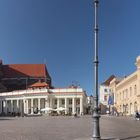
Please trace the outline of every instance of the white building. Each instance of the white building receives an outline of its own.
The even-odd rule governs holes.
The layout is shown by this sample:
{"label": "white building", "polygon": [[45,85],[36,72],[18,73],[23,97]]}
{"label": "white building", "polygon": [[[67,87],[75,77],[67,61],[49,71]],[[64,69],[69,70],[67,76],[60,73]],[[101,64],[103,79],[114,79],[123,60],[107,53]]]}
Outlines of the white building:
{"label": "white building", "polygon": [[108,102],[109,96],[111,92],[109,85],[111,80],[116,76],[112,75],[105,81],[105,82],[100,85],[99,94],[100,92],[99,101],[100,103],[106,106],[108,105]]}
{"label": "white building", "polygon": [[75,88],[57,89],[38,88],[34,89],[23,90],[8,92],[4,92],[0,94],[0,113],[3,114],[7,115],[10,113],[17,113],[32,114],[36,113],[35,110],[35,109],[39,109],[37,113],[40,114],[40,110],[43,108],[48,107],[55,109],[62,107],[66,109],[65,112],[65,114],[74,114],[76,113],[81,114],[85,113],[86,107],[86,96],[85,91],[81,88]]}
{"label": "white building", "polygon": [[100,93],[99,102],[104,105],[108,105],[108,101],[110,93],[110,90],[109,86],[105,85],[101,84],[103,85],[100,85]]}

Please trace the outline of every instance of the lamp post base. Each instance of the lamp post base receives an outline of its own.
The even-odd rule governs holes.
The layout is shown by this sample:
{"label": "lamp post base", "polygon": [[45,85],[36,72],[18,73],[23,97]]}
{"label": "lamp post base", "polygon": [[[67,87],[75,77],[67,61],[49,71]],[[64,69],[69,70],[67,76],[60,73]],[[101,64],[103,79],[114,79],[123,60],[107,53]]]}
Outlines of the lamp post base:
{"label": "lamp post base", "polygon": [[93,119],[93,131],[92,140],[100,140],[100,132],[99,123],[100,115],[98,113],[98,109],[95,109],[93,113],[93,117],[92,115]]}

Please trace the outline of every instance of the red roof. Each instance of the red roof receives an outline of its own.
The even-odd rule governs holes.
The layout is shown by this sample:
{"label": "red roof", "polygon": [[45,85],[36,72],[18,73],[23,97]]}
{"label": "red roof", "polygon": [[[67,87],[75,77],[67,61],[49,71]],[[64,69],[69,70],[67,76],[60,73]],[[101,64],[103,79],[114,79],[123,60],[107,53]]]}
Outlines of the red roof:
{"label": "red roof", "polygon": [[115,78],[115,75],[111,75],[106,81],[101,84],[108,86],[109,86],[110,82]]}
{"label": "red roof", "polygon": [[2,65],[3,74],[5,78],[21,77],[50,77],[47,71],[45,64],[13,64],[9,65]]}

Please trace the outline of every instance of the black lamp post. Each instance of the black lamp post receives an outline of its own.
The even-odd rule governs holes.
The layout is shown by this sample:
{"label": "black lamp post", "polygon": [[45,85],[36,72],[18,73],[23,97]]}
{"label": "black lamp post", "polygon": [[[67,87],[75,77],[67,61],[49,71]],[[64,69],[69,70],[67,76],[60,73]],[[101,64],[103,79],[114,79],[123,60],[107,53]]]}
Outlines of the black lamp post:
{"label": "black lamp post", "polygon": [[95,10],[95,26],[94,30],[95,36],[95,55],[94,59],[95,69],[95,94],[96,94],[95,98],[95,102],[93,112],[93,131],[92,140],[100,140],[100,131],[99,120],[100,116],[99,114],[98,99],[98,63],[99,65],[98,56],[98,29],[99,31],[98,24],[98,17],[97,19],[98,15],[98,8],[99,0],[94,0]]}

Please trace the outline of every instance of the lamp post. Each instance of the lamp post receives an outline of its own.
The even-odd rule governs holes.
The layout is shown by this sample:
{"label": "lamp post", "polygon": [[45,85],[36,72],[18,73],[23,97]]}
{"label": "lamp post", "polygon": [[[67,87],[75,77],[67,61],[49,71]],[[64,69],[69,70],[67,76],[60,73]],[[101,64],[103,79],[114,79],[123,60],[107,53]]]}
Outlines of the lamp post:
{"label": "lamp post", "polygon": [[99,0],[94,0],[95,10],[95,29],[94,27],[95,39],[94,37],[95,41],[95,55],[94,59],[95,69],[95,94],[96,94],[95,98],[95,102],[93,112],[93,131],[92,140],[100,140],[100,135],[99,120],[100,116],[99,114],[98,99],[98,63],[99,65],[98,56],[98,29],[99,31],[98,24],[98,18],[97,20],[98,12],[98,8]]}

